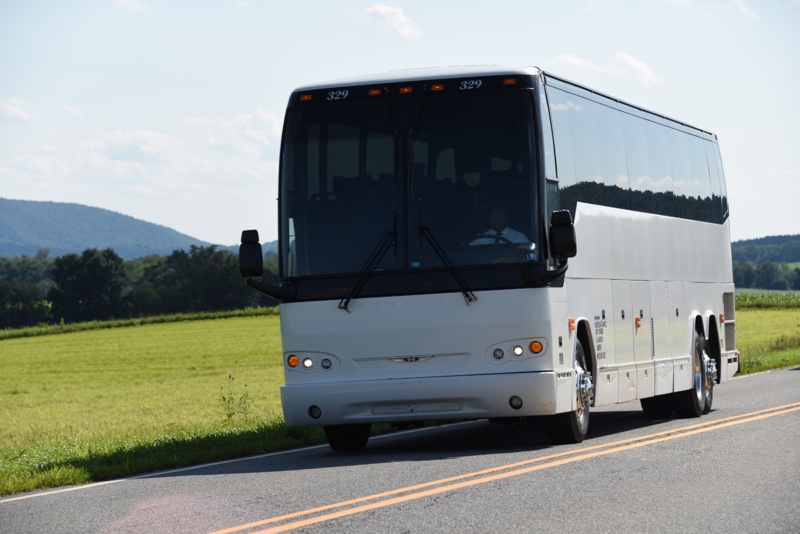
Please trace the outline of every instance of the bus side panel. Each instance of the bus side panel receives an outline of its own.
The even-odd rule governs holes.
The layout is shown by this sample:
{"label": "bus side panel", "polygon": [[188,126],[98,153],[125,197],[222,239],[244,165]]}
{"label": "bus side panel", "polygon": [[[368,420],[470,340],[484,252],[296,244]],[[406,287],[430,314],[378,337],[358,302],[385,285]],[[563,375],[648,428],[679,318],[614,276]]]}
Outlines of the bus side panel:
{"label": "bus side panel", "polygon": [[682,282],[673,281],[668,283],[668,313],[670,317],[670,351],[673,357],[673,390],[678,391],[689,388],[692,384],[691,355],[687,350],[687,345],[686,341],[690,326],[684,299],[684,286]]}
{"label": "bus side panel", "polygon": [[722,225],[694,221],[600,206],[578,202],[575,219],[578,255],[570,261],[568,277],[586,279],[689,281],[700,283],[732,283],[731,255],[728,228],[728,222]]}
{"label": "bus side panel", "polygon": [[620,375],[619,384],[619,402],[626,402],[637,398],[637,390],[638,376],[637,367],[634,360],[633,335],[634,325],[631,304],[631,286],[630,281],[612,280],[612,293],[613,311],[609,321],[613,326],[615,346],[615,360],[618,366]]}
{"label": "bus side panel", "polygon": [[583,317],[588,327],[591,346],[583,348],[589,352],[596,362],[595,373],[595,406],[618,403],[619,396],[618,371],[616,367],[614,330],[611,319],[614,315],[611,280],[588,280],[568,279],[565,283],[568,305],[567,303],[568,316],[577,320]]}

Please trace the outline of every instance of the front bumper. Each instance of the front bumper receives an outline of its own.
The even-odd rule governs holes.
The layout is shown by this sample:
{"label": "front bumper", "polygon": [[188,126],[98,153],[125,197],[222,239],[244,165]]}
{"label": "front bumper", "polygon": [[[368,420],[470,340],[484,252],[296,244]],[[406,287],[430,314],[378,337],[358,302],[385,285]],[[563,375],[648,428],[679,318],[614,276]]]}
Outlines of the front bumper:
{"label": "front bumper", "polygon": [[[343,424],[513,417],[554,414],[557,410],[557,400],[561,400],[561,411],[572,409],[570,397],[574,398],[574,380],[569,373],[540,372],[526,373],[478,375],[408,379],[397,379],[286,385],[280,388],[286,426],[335,425]],[[512,408],[509,401],[513,395],[522,400],[522,406],[518,409]],[[310,416],[312,412],[321,414],[317,419]]]}

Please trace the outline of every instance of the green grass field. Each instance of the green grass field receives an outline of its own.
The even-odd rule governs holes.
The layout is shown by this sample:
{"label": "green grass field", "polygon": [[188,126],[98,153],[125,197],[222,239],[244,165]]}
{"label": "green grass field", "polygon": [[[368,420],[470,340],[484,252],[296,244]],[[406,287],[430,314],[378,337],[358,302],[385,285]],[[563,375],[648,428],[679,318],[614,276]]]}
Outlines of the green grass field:
{"label": "green grass field", "polygon": [[0,342],[0,494],[128,475],[139,472],[279,449],[322,439],[320,431],[287,431],[280,419],[279,386],[283,383],[278,316],[274,315],[162,323],[7,339]]}
{"label": "green grass field", "polygon": [[[223,459],[323,441],[320,429],[287,429],[281,422],[279,388],[283,380],[278,316],[252,315],[204,320],[141,323],[127,322],[112,328],[71,328],[68,333],[48,334],[63,331],[57,327],[49,331],[7,332],[0,339],[0,495],[40,488],[90,482],[155,470]],[[761,305],[737,309],[738,346],[742,354],[742,368],[747,372],[800,364],[800,309],[765,306]]]}

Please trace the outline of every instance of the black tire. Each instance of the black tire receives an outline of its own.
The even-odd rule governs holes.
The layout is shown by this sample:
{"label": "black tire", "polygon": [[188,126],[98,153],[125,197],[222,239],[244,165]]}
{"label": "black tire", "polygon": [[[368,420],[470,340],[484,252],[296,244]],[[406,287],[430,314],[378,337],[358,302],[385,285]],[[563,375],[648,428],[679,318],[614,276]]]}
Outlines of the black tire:
{"label": "black tire", "polygon": [[694,333],[692,362],[693,380],[692,387],[688,390],[674,393],[674,407],[677,414],[684,418],[697,418],[710,410],[710,400],[713,400],[713,386],[708,377],[704,360],[706,358],[704,341],[699,332]]}
{"label": "black tire", "polygon": [[585,402],[581,392],[581,378],[584,373],[589,373],[584,349],[579,339],[576,346],[575,363],[577,373],[576,380],[576,395],[578,407],[576,411],[560,413],[546,417],[544,421],[547,433],[552,443],[557,444],[573,444],[583,442],[588,432],[591,401]]}
{"label": "black tire", "polygon": [[324,431],[329,445],[334,452],[355,452],[363,450],[366,446],[370,435],[371,428],[371,424],[367,423],[363,424],[343,425],[328,425],[324,426]]}
{"label": "black tire", "polygon": [[646,418],[651,419],[669,419],[672,415],[673,408],[669,395],[662,395],[658,396],[640,399],[640,403],[643,411]]}

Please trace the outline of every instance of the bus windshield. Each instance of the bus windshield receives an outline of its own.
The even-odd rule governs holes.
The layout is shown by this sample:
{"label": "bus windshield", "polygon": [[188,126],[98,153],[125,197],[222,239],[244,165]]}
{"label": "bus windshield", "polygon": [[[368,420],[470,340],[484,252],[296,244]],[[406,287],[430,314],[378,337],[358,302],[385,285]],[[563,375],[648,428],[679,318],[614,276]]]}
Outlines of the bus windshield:
{"label": "bus windshield", "polygon": [[532,92],[525,90],[386,98],[290,108],[286,119],[281,174],[282,274],[289,277],[340,275],[369,271],[373,273],[451,269],[455,267],[539,262],[536,196],[536,171]]}

